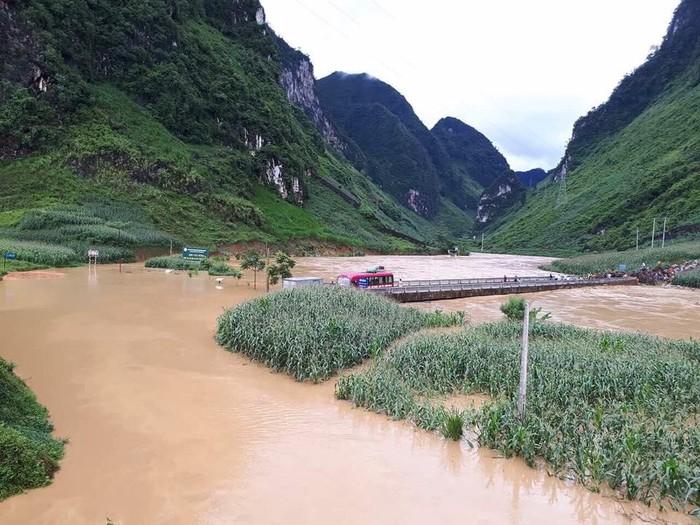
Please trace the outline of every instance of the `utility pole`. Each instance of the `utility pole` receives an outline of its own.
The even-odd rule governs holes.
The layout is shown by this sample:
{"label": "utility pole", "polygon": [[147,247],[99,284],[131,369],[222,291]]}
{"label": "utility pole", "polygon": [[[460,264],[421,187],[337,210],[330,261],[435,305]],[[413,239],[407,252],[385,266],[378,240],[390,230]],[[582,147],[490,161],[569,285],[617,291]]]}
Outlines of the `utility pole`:
{"label": "utility pole", "polygon": [[665,217],[664,220],[663,225],[662,244],[662,250],[665,246],[666,229],[667,221],[667,217]]}
{"label": "utility pole", "polygon": [[169,253],[171,257],[173,253],[173,242],[171,238],[170,243],[170,251]]}
{"label": "utility pole", "polygon": [[636,233],[636,251],[639,251],[639,228],[637,228]]}
{"label": "utility pole", "polygon": [[483,254],[484,250],[484,234],[482,231],[481,242],[481,251]]}
{"label": "utility pole", "polygon": [[269,247],[267,242],[265,243],[266,255],[266,290],[269,294],[270,282],[269,272],[270,256],[270,252]]}
{"label": "utility pole", "polygon": [[524,312],[523,327],[521,356],[520,369],[520,373],[519,392],[517,406],[517,415],[520,420],[524,419],[526,400],[528,365],[529,339],[529,315],[530,309],[529,304],[526,300],[524,303]]}
{"label": "utility pole", "polygon": [[651,242],[651,246],[652,250],[654,248],[655,232],[656,222],[656,218],[654,218],[653,221],[652,235]]}

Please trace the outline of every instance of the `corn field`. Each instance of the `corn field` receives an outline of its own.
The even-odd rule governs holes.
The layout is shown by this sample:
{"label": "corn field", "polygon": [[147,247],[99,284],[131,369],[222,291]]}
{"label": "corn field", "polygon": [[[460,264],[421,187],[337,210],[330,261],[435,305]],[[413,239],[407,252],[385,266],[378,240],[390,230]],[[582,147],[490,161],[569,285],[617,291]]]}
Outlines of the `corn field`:
{"label": "corn field", "polygon": [[0,254],[8,251],[16,253],[18,260],[25,261],[41,265],[52,266],[68,266],[77,262],[77,253],[69,247],[53,245],[44,243],[11,239],[0,238]]}
{"label": "corn field", "polygon": [[127,218],[133,210],[122,210],[105,205],[90,207],[71,207],[47,210],[35,210],[27,212],[17,224],[0,230],[0,250],[15,251],[19,260],[47,266],[67,266],[85,263],[88,249],[95,249],[100,251],[99,263],[122,262],[134,261],[133,247],[142,247],[169,246],[171,242],[177,246],[181,244],[178,240],[156,229],[147,223],[135,222]]}
{"label": "corn field", "polygon": [[450,415],[437,401],[443,395],[457,393],[479,393],[491,395],[491,401],[480,408],[463,412],[463,419],[474,426],[480,445],[501,451],[506,456],[522,456],[531,466],[541,458],[561,477],[572,477],[594,491],[606,484],[627,498],[645,501],[670,501],[675,507],[700,504],[700,343],[693,341],[671,341],[637,334],[596,331],[542,322],[532,327],[526,415],[522,421],[517,418],[517,404],[521,325],[505,321],[464,329],[452,334],[419,336],[398,346],[377,360],[368,370],[340,378],[335,389],[337,397],[397,419],[409,419],[422,428],[435,431],[445,426]]}
{"label": "corn field", "polygon": [[327,286],[317,286],[286,290],[244,303],[226,312],[219,318],[216,338],[219,344],[231,351],[240,352],[277,371],[285,372],[300,381],[306,380],[319,381],[326,379],[339,369],[354,365],[371,356],[378,355],[398,338],[425,327],[461,323],[463,318],[458,314],[427,313],[404,307],[371,293]]}

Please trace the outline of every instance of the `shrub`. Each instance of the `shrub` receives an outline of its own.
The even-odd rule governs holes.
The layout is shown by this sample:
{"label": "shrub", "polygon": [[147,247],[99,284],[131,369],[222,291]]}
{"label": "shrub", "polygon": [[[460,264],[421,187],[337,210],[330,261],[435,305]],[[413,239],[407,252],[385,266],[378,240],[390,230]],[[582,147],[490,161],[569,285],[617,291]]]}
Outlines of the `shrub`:
{"label": "shrub", "polygon": [[176,256],[159,256],[151,258],[145,261],[145,267],[148,268],[170,269],[177,270],[187,270],[189,271],[198,270],[200,266],[200,262],[187,260],[178,255]]}
{"label": "shrub", "polygon": [[210,263],[207,268],[202,267],[201,269],[204,270],[206,269],[211,276],[228,276],[236,278],[241,279],[243,275],[240,270],[231,266],[225,262],[221,261],[215,261]]}
{"label": "shrub", "polygon": [[695,288],[700,288],[700,268],[698,269],[692,270],[679,273],[674,277],[672,283],[677,285]]}
{"label": "shrub", "polygon": [[378,354],[396,339],[429,325],[430,315],[414,309],[403,307],[375,294],[336,287],[315,286],[304,288],[286,290],[250,301],[225,312],[218,320],[217,341],[228,350],[242,353],[267,365],[275,370],[285,372],[300,380],[320,381],[326,379],[338,369],[356,364],[368,357]]}
{"label": "shrub", "polygon": [[445,437],[453,440],[457,441],[461,438],[463,434],[464,420],[463,416],[459,413],[451,413],[446,419],[443,425],[442,432]]}
{"label": "shrub", "polygon": [[[501,312],[506,316],[506,318],[512,321],[523,321],[525,309],[525,300],[520,297],[512,297],[505,303],[503,303],[500,307]],[[546,313],[540,316],[541,308],[531,308],[529,312],[529,317],[531,322],[548,320],[551,316],[551,313]]]}

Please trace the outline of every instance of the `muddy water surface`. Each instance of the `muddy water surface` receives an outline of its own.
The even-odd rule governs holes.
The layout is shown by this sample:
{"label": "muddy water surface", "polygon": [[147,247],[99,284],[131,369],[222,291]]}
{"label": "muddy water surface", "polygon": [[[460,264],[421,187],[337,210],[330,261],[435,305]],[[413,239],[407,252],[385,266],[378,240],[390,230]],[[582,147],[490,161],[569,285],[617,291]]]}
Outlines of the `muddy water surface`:
{"label": "muddy water surface", "polygon": [[[533,293],[524,295],[534,306],[551,313],[553,320],[596,328],[639,331],[670,338],[700,338],[700,290],[669,286],[611,286],[609,287],[584,288]],[[433,279],[549,275],[537,267],[553,260],[548,258],[485,254],[474,254],[467,257],[403,257],[377,256],[353,258],[309,258],[301,261],[300,271],[306,274],[322,276],[327,279],[333,279],[340,273],[348,271],[361,271],[380,264],[393,271],[396,279]],[[503,318],[498,306],[507,300],[507,296],[487,296],[410,304],[416,308],[465,311],[472,322],[483,322]]]}
{"label": "muddy water surface", "polygon": [[[216,317],[222,309],[257,295],[246,283],[227,282],[220,291],[211,277],[146,271],[136,266],[126,266],[124,274],[111,267],[69,269],[55,278],[7,280],[0,283],[0,355],[18,364],[17,371],[50,410],[58,435],[69,439],[65,457],[52,485],[0,502],[0,524],[105,524],[109,517],[115,524],[352,523],[629,523],[647,519],[681,520],[681,514],[651,515],[643,506],[623,504],[565,483],[487,450],[475,450],[334,400],[332,381],[322,385],[299,384],[218,348],[212,338]],[[392,258],[391,264],[404,270],[408,278],[424,278],[426,271],[444,266],[453,275],[452,261],[441,258],[420,258],[415,261]],[[508,258],[486,256],[459,276],[501,274],[508,269]],[[512,257],[510,271],[531,275],[533,263]],[[299,273],[312,273],[319,260],[303,260]],[[336,261],[338,268],[352,262],[348,269],[357,269],[353,261]],[[371,258],[361,258],[361,270]]]}

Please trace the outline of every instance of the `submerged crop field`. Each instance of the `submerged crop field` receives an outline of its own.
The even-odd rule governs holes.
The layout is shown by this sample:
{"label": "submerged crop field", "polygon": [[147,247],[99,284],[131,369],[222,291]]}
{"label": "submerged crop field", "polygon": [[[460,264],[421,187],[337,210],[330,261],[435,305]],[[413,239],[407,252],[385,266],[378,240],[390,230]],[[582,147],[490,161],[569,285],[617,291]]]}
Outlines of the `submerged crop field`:
{"label": "submerged crop field", "polygon": [[134,260],[134,249],[144,247],[166,247],[172,242],[176,245],[181,245],[181,241],[158,230],[143,217],[138,216],[133,210],[105,204],[93,204],[80,207],[76,206],[45,210],[40,209],[27,212],[22,219],[11,225],[0,224],[0,253],[7,251],[15,252],[18,262],[40,266],[50,266],[63,267],[78,265],[85,262],[89,248],[99,250],[99,263],[128,262]]}
{"label": "submerged crop field", "polygon": [[[678,507],[700,504],[700,342],[676,341],[629,333],[601,332],[564,325],[536,322],[531,332],[527,408],[523,421],[517,417],[521,324],[503,320],[442,335],[421,335],[396,346],[366,370],[338,379],[336,397],[394,418],[410,420],[421,428],[454,432],[454,420],[460,417],[474,428],[480,445],[501,451],[505,456],[521,456],[532,466],[543,460],[561,477],[573,478],[594,491],[607,485],[631,500],[671,502]],[[484,406],[456,414],[442,407],[440,397],[456,393],[483,393],[492,397]]]}
{"label": "submerged crop field", "polygon": [[305,288],[285,290],[244,303],[226,312],[219,318],[216,338],[219,344],[231,351],[240,352],[276,370],[290,374],[298,380],[320,381],[328,378],[337,370],[360,363],[364,359],[379,354],[398,338],[426,327],[457,325],[462,323],[462,315],[456,314],[430,313],[402,307],[382,297],[339,287],[314,286]]}
{"label": "submerged crop field", "polygon": [[582,255],[566,259],[555,260],[549,265],[543,268],[547,270],[571,274],[582,275],[613,271],[617,270],[620,264],[626,265],[628,271],[636,271],[644,265],[650,268],[681,263],[700,258],[700,242],[684,242],[661,248],[605,252]]}
{"label": "submerged crop field", "polygon": [[53,438],[51,434],[53,427],[49,421],[46,409],[37,402],[33,394],[24,383],[14,374],[12,365],[0,358],[0,500],[22,492],[26,489],[47,485],[58,468],[58,462],[63,455],[63,443]]}

